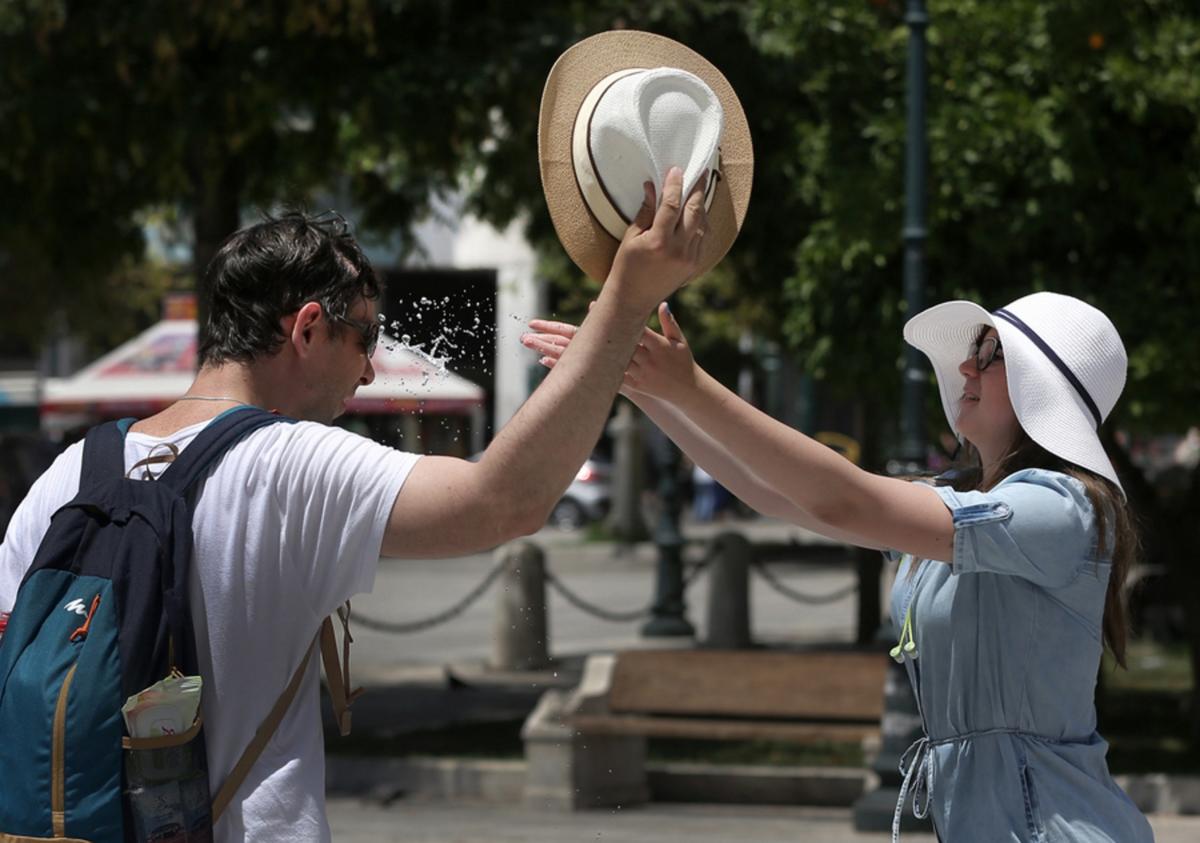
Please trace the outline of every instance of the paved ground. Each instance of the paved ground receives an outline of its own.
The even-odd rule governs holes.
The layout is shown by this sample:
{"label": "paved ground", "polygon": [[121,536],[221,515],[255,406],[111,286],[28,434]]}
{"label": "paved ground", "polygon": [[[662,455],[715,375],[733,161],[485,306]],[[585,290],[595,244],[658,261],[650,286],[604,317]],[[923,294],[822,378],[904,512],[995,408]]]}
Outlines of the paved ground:
{"label": "paved ground", "polygon": [[[335,841],[350,843],[369,840],[384,843],[581,843],[706,843],[713,840],[723,843],[887,843],[888,834],[854,834],[848,811],[833,809],[808,809],[768,806],[655,805],[627,811],[593,812],[572,815],[537,813],[518,808],[439,803],[396,804],[390,807],[339,801],[330,804],[329,813]],[[933,843],[933,836],[912,834],[903,836],[904,843]]]}
{"label": "paved ground", "polygon": [[[335,840],[344,843],[559,843],[733,843],[888,843],[887,833],[855,833],[847,810],[761,806],[656,804],[627,811],[593,812],[566,815],[532,812],[516,806],[486,806],[460,803],[402,802],[387,806],[353,800],[330,800],[329,814]],[[1156,816],[1151,818],[1157,843],[1194,843],[1200,839],[1200,817]],[[930,835],[904,834],[904,843],[933,843]]]}
{"label": "paved ground", "polygon": [[[662,644],[639,636],[640,622],[612,623],[587,615],[551,591],[548,603],[548,636],[554,663],[546,671],[503,674],[489,668],[500,588],[496,586],[454,620],[415,634],[391,635],[356,627],[353,659],[356,682],[373,688],[355,707],[356,738],[427,730],[454,723],[520,721],[547,687],[574,685],[587,653]],[[810,841],[814,843],[887,843],[888,834],[854,834],[847,810],[765,806],[653,804],[623,811],[559,814],[530,811],[521,806],[425,801],[415,798],[385,804],[339,796],[328,803],[335,840],[410,843],[570,843],[601,840],[634,843],[752,843]],[[588,599],[614,611],[645,606],[652,597],[655,569],[653,544],[618,555],[610,545],[583,542],[581,537],[545,531],[533,539],[546,550],[548,567]],[[374,593],[355,599],[355,612],[398,623],[426,617],[452,605],[478,583],[494,562],[491,554],[445,560],[386,560],[381,564]],[[849,642],[854,638],[856,601],[853,595],[826,605],[801,605],[777,593],[757,576],[751,576],[751,632],[759,643]],[[777,574],[793,588],[812,594],[831,593],[854,581],[853,571],[834,554],[825,564],[776,565]],[[773,521],[687,526],[688,538],[709,536],[722,529],[742,530],[752,541],[811,541],[812,535]],[[1194,843],[1200,839],[1200,817],[1153,816],[1157,843]],[[702,575],[688,591],[688,615],[702,638],[706,629],[707,579]],[[931,843],[931,836],[905,835],[907,843]],[[337,753],[339,742],[334,738],[329,749]]]}
{"label": "paved ground", "polygon": [[[415,634],[393,635],[356,627],[353,657],[356,675],[370,685],[438,676],[445,664],[467,672],[482,666],[492,654],[498,587],[494,587],[455,620]],[[612,544],[584,542],[580,536],[546,530],[531,539],[545,549],[548,567],[585,598],[609,610],[624,611],[646,606],[653,596],[656,559],[654,546],[646,543],[619,555]],[[354,612],[393,622],[406,622],[427,617],[456,603],[478,583],[494,563],[491,553],[443,560],[383,560],[378,573],[374,592],[354,599]],[[778,594],[757,577],[751,577],[752,630],[757,640],[767,643],[777,641],[852,641],[856,624],[854,595],[820,607],[801,605]],[[639,622],[614,623],[585,614],[551,590],[547,606],[550,655],[565,658],[602,650],[654,645],[639,635]],[[849,567],[836,561],[834,565],[821,566],[776,564],[779,577],[794,587],[816,594],[831,593],[855,580]],[[811,541],[812,535],[772,520],[687,526],[688,538],[700,538],[728,528],[742,532],[753,541]],[[687,592],[688,615],[701,637],[705,634],[708,598],[707,577],[700,576]]]}
{"label": "paved ground", "polygon": [[[372,690],[354,705],[356,732],[388,735],[434,729],[454,723],[522,720],[548,687],[574,687],[589,653],[644,647],[691,646],[691,639],[651,639],[640,636],[641,621],[611,622],[583,612],[552,590],[547,591],[548,650],[554,664],[541,671],[502,674],[489,667],[497,629],[497,605],[504,591],[498,582],[460,615],[418,633],[392,634],[354,625],[353,681]],[[647,606],[653,596],[657,557],[653,544],[642,544],[624,551],[612,544],[585,541],[582,535],[547,529],[530,539],[545,550],[547,567],[587,600],[609,610],[624,611]],[[496,561],[493,553],[441,560],[383,560],[372,593],[354,598],[354,615],[401,624],[430,617],[457,603],[480,582]],[[758,643],[851,642],[856,628],[856,597],[852,594],[827,605],[801,605],[771,589],[760,577],[751,575],[751,632]],[[856,581],[840,550],[812,550],[827,561],[801,564],[774,563],[771,570],[790,587],[812,594],[833,593]],[[688,539],[703,539],[725,530],[740,531],[753,541],[810,543],[814,535],[779,522],[759,520],[685,526]],[[702,640],[707,628],[708,578],[701,574],[687,591],[688,616]],[[701,556],[702,547],[691,547],[687,559]],[[338,741],[331,742],[330,751],[338,752]]]}

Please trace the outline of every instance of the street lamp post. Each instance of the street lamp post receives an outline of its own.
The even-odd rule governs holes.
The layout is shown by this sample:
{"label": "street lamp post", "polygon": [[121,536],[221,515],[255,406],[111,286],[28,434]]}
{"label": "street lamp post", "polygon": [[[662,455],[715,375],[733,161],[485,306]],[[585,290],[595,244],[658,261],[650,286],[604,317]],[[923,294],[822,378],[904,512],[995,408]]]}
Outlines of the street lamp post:
{"label": "street lamp post", "polygon": [[[907,93],[906,194],[903,236],[905,246],[904,291],[908,317],[914,316],[924,308],[924,299],[927,227],[926,189],[927,149],[926,124],[926,30],[928,23],[924,0],[909,0],[906,15],[909,32],[907,71]],[[900,459],[904,473],[914,473],[923,467],[925,443],[923,425],[923,396],[926,378],[921,353],[913,346],[905,344]]]}
{"label": "street lamp post", "polygon": [[650,438],[649,447],[656,469],[660,512],[653,536],[658,554],[654,599],[651,609],[651,616],[641,629],[641,634],[646,637],[694,637],[695,629],[686,616],[682,554],[684,540],[679,525],[682,506],[682,498],[678,475],[682,457],[677,447],[661,431],[653,429]]}
{"label": "street lamp post", "polygon": [[[924,0],[908,0],[905,19],[909,29],[907,64],[907,89],[906,198],[903,237],[905,246],[904,289],[907,313],[910,317],[924,308],[925,250],[927,235],[926,195],[925,190],[927,158],[926,118],[926,30],[928,22]],[[853,811],[855,828],[866,831],[890,831],[893,813],[900,791],[899,761],[906,749],[922,735],[921,718],[903,666],[890,662],[886,685],[881,748],[871,767],[879,775],[879,786],[856,801]],[[887,466],[890,474],[912,474],[922,469],[924,463],[923,396],[926,377],[919,351],[906,345],[902,389],[901,440],[899,450]],[[903,830],[928,829],[928,821],[916,820],[910,810],[905,811],[900,825]],[[880,630],[880,637],[895,640],[895,630],[886,622]]]}

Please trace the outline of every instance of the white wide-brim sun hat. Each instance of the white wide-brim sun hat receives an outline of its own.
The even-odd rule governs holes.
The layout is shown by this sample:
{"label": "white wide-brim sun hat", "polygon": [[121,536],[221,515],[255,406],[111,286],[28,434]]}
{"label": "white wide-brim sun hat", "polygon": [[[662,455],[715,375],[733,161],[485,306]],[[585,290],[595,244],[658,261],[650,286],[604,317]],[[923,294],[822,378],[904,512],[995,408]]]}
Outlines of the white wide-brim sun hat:
{"label": "white wide-brim sun hat", "polygon": [[700,254],[700,275],[721,260],[736,239],[748,206],[753,173],[753,155],[748,124],[736,93],[720,71],[696,52],[671,39],[637,30],[604,32],[578,42],[559,57],[546,80],[539,113],[538,154],[543,188],[553,225],[567,254],[590,278],[605,280],[622,237],[644,200],[643,183],[650,180],[660,201],[667,172],[674,165],[684,170],[684,197],[707,174],[705,198],[709,218]]}
{"label": "white wide-brim sun hat", "polygon": [[951,301],[931,307],[906,322],[903,338],[928,356],[935,373],[943,407],[951,428],[958,436],[957,418],[966,378],[959,370],[983,326],[995,327],[1002,347],[1009,397],[1019,424],[1034,442],[1058,457],[1109,479],[1121,489],[1119,478],[1100,441],[1097,430],[1116,404],[1126,382],[1127,354],[1115,326],[1100,310],[1076,298],[1046,291],[1025,296],[992,313],[971,301]]}

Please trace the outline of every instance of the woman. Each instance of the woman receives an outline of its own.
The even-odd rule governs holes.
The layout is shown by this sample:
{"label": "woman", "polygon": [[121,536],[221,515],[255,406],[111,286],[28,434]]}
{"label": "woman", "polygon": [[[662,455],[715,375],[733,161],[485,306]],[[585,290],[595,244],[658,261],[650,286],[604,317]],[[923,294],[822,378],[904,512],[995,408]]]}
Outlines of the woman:
{"label": "woman", "polygon": [[[1127,630],[1119,591],[1137,540],[1122,488],[1096,434],[1125,383],[1126,355],[1118,333],[1104,314],[1076,298],[1036,292],[992,314],[971,302],[948,302],[921,313],[905,326],[904,338],[931,358],[949,425],[973,456],[974,469],[950,487],[910,482],[866,473],[824,446],[761,413],[724,388],[695,363],[682,332],[665,304],[659,307],[663,335],[647,330],[626,374],[624,393],[720,482],[756,509],[849,543],[886,550],[901,561],[890,606],[902,638],[892,654],[904,661],[917,698],[925,732],[903,758],[904,786],[892,833],[895,839],[905,792],[912,789],[915,813],[929,812],[941,841],[1072,841],[1134,843],[1153,840],[1147,821],[1108,775],[1105,743],[1096,731],[1094,688],[1103,645],[1123,664]],[[523,341],[551,367],[575,330],[568,324],[535,320]]]}

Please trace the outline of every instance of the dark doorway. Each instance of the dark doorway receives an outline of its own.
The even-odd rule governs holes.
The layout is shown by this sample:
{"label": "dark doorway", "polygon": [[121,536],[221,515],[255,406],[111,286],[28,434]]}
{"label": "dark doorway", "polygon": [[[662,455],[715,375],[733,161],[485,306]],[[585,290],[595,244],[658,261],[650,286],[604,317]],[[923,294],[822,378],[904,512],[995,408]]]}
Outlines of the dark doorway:
{"label": "dark doorway", "polygon": [[446,365],[451,371],[476,383],[486,391],[485,443],[491,439],[495,397],[496,272],[492,270],[461,270],[430,268],[389,269],[382,272],[385,288],[380,308],[387,332],[401,339],[407,336],[409,345],[439,358],[446,358]]}

